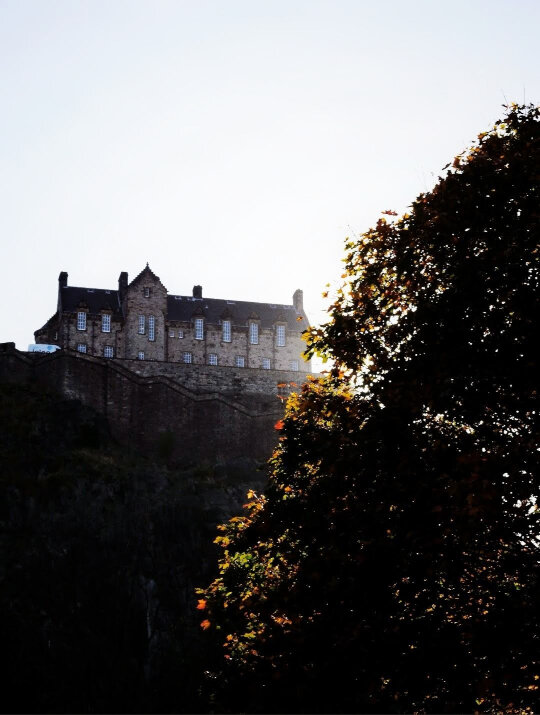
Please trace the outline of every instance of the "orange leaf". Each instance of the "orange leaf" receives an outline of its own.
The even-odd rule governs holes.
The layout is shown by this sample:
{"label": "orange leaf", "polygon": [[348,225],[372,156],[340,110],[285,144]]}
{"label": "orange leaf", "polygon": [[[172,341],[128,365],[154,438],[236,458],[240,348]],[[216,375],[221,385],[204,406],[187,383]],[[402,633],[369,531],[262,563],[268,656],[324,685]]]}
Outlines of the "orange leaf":
{"label": "orange leaf", "polygon": [[284,427],[284,423],[283,420],[279,420],[275,423],[274,427],[276,430],[280,430]]}
{"label": "orange leaf", "polygon": [[200,625],[203,630],[206,630],[211,627],[211,623],[207,618],[200,623]]}
{"label": "orange leaf", "polygon": [[198,601],[197,610],[205,610],[206,606],[206,600],[204,599],[199,599]]}

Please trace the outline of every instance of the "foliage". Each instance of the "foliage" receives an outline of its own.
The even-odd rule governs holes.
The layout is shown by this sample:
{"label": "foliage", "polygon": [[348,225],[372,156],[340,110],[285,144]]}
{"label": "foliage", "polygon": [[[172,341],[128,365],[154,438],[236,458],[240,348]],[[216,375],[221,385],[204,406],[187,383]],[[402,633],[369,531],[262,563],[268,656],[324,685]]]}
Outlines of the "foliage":
{"label": "foliage", "polygon": [[540,112],[533,107],[514,107],[467,152],[457,157],[430,193],[420,195],[400,220],[381,218],[374,229],[346,245],[344,282],[329,310],[330,322],[309,335],[308,349],[334,361],[328,375],[311,381],[289,402],[265,495],[249,494],[244,515],[230,520],[217,540],[223,548],[219,577],[198,595],[203,627],[225,652],[213,675],[214,694],[223,709],[271,712],[533,711],[540,686],[539,637],[538,456],[536,319],[538,315],[538,250],[540,207]]}

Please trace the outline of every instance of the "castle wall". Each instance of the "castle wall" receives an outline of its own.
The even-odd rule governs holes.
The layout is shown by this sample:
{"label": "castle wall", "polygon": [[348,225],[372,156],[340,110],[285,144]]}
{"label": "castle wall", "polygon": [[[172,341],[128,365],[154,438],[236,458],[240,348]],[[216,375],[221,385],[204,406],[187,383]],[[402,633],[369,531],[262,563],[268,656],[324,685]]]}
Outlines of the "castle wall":
{"label": "castle wall", "polygon": [[[128,285],[124,308],[125,320],[124,330],[125,336],[124,350],[117,356],[135,360],[139,353],[144,353],[144,360],[165,360],[166,330],[165,320],[167,307],[167,292],[162,283],[147,274],[142,278]],[[139,316],[144,316],[144,332],[139,332]],[[150,321],[153,317],[154,323],[153,334],[152,336]]]}
{"label": "castle wall", "polygon": [[69,399],[77,399],[106,416],[113,435],[122,445],[151,453],[158,452],[166,441],[171,457],[186,462],[229,461],[241,458],[264,460],[269,457],[278,438],[273,426],[283,412],[282,402],[278,399],[279,383],[306,375],[265,370],[247,370],[200,365],[182,365],[131,360],[110,360],[62,351],[51,354],[28,354],[17,351],[12,344],[2,344],[0,348],[0,381],[31,382],[56,391]]}

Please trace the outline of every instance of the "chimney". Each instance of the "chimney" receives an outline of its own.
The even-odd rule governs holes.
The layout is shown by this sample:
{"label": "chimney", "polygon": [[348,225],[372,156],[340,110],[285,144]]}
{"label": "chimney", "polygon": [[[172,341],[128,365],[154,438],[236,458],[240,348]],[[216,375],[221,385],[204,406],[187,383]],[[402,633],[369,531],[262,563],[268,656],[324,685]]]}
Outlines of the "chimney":
{"label": "chimney", "polygon": [[303,292],[301,289],[297,289],[293,295],[293,303],[295,310],[299,313],[303,313]]}
{"label": "chimney", "polygon": [[59,275],[58,282],[59,286],[58,291],[57,310],[59,314],[62,312],[62,298],[61,294],[62,288],[67,287],[68,273],[63,271]]}
{"label": "chimney", "polygon": [[202,299],[202,286],[198,285],[194,285],[196,286],[193,286],[193,298],[198,299]]}
{"label": "chimney", "polygon": [[119,278],[118,283],[119,299],[121,304],[124,299],[125,295],[127,291],[128,279],[128,272],[121,272]]}

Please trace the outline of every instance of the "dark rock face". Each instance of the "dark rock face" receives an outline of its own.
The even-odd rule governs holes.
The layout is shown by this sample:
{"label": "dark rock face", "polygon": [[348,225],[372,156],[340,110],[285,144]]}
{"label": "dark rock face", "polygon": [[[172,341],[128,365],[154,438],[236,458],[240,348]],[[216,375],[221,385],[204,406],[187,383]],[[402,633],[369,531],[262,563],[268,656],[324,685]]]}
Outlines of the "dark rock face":
{"label": "dark rock face", "polygon": [[208,460],[189,467],[174,462],[166,437],[156,444],[152,459],[120,447],[112,437],[104,415],[74,399],[66,399],[39,386],[12,383],[0,385],[0,456],[3,466],[0,478],[1,563],[0,580],[0,641],[4,657],[3,710],[15,712],[193,712],[208,708],[199,688],[206,655],[201,640],[194,587],[209,582],[217,561],[213,543],[216,524],[238,511],[248,488],[264,482],[264,471],[256,472],[254,459],[238,458],[217,466]]}

